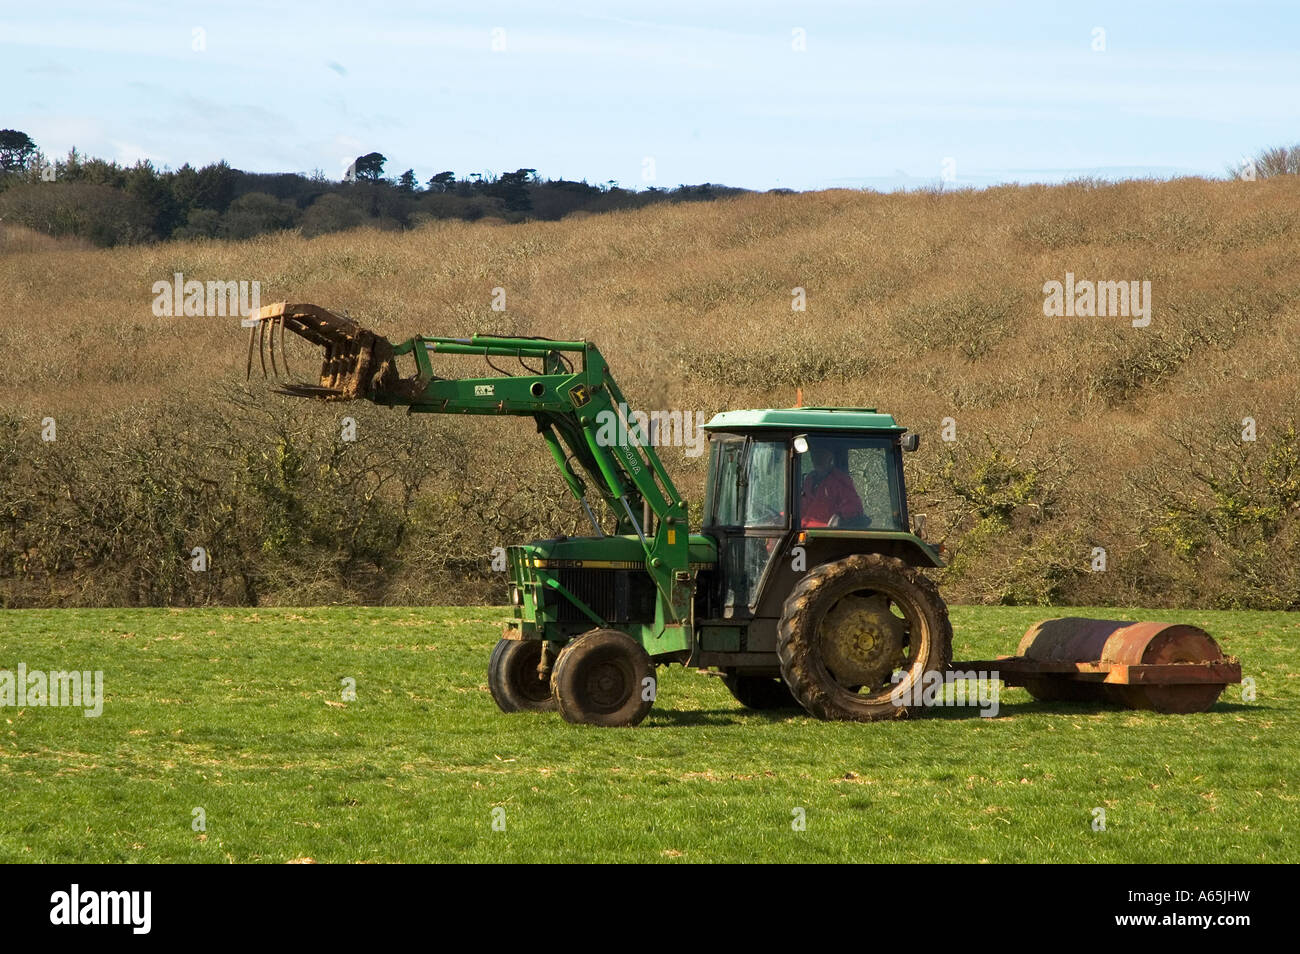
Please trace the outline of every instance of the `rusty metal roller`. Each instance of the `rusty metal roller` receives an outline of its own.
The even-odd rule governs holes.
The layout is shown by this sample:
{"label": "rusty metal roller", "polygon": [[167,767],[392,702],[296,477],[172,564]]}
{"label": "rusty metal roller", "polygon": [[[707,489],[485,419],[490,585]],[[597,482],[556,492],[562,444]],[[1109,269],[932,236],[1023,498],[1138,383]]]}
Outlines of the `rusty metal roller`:
{"label": "rusty metal roller", "polygon": [[[1166,713],[1204,712],[1214,704],[1228,682],[1240,681],[1240,668],[1234,659],[1226,659],[1213,637],[1196,626],[1158,622],[1133,622],[1066,617],[1036,622],[1025,634],[1018,648],[1018,657],[1042,664],[1041,671],[1031,676],[1027,671],[1022,683],[1039,700],[1111,700],[1135,709],[1148,709]],[[1065,664],[1074,664],[1070,673]]]}

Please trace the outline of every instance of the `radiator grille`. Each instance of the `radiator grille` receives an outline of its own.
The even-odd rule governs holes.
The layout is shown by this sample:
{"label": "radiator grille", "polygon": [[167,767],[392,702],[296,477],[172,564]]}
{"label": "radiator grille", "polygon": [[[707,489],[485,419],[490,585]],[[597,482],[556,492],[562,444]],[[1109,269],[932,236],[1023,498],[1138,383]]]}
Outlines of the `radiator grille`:
{"label": "radiator grille", "polygon": [[[555,571],[556,580],[606,621],[612,623],[625,623],[629,621],[650,621],[654,620],[656,589],[650,577],[642,571],[586,569],[565,568]],[[559,594],[553,594],[557,602],[557,618],[559,622],[589,622],[588,617],[576,606]]]}

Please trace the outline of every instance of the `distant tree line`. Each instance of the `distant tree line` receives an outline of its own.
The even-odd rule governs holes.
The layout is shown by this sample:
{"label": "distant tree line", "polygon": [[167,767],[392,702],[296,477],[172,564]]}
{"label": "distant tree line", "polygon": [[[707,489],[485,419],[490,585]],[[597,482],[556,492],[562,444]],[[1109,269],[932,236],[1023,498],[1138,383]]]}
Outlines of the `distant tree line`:
{"label": "distant tree line", "polygon": [[74,235],[101,246],[178,239],[209,238],[243,239],[264,233],[297,228],[307,237],[365,225],[396,230],[437,219],[557,220],[575,212],[601,212],[640,207],[659,202],[705,201],[746,191],[712,184],[639,190],[623,189],[613,180],[596,186],[585,181],[539,178],[535,169],[524,168],[502,174],[438,172],[421,185],[412,168],[391,179],[384,176],[386,157],[375,151],[356,158],[341,181],[330,180],[319,170],[310,176],[295,173],[263,174],[236,170],[223,161],[196,168],[187,163],[176,170],[157,168],[147,160],[130,166],[81,155],[75,148],[62,160],[49,161],[27,135],[17,130],[0,130],[0,222],[21,225],[53,236]]}

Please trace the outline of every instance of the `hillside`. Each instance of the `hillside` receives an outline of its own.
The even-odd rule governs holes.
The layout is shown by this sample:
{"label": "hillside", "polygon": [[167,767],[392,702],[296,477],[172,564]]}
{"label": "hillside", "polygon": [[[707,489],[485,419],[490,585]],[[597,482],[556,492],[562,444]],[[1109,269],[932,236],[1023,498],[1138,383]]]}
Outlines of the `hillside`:
{"label": "hillside", "polygon": [[[148,603],[474,600],[498,595],[488,553],[520,536],[581,526],[529,424],[416,419],[368,407],[306,407],[243,385],[247,335],[232,318],[155,318],[152,285],[181,271],[186,279],[261,282],[261,301],[304,300],[347,312],[384,334],[502,332],[598,340],[629,398],[643,409],[702,410],[792,404],[799,385],[808,404],[879,405],[922,434],[922,452],[911,457],[914,508],[957,555],[943,582],[951,599],[981,602],[1300,607],[1300,571],[1295,565],[1300,466],[1294,428],[1300,384],[1300,182],[1287,175],[1259,182],[1180,181],[995,188],[983,192],[769,194],[521,224],[437,222],[403,233],[358,230],[306,239],[292,232],[240,242],[201,241],[93,250],[10,229],[0,246],[0,295],[10,316],[0,332],[0,493],[0,599],[9,604]],[[1151,324],[1138,329],[1127,317],[1044,317],[1044,284],[1076,280],[1151,282]],[[670,448],[664,454],[693,503],[702,496],[702,463]],[[212,540],[213,572],[189,574],[185,557],[196,539]],[[359,420],[361,440],[341,448],[333,431],[346,412]],[[1090,572],[1094,546],[1107,549],[1106,572]],[[55,417],[58,440],[40,441],[42,418]],[[1242,442],[1243,417],[1254,419],[1258,440]],[[792,311],[792,289],[805,289],[807,311]],[[941,441],[942,419],[954,419],[957,441]],[[506,311],[492,311],[493,288],[505,289]],[[311,363],[304,349],[290,354],[299,372]]]}

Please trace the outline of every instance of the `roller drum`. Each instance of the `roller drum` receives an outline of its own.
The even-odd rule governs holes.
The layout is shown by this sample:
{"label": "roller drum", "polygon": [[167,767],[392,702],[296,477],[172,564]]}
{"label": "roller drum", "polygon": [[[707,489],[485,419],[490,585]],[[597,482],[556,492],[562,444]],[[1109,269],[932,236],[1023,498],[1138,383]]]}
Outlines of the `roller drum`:
{"label": "roller drum", "polygon": [[[1199,627],[1161,622],[1131,622],[1068,617],[1044,620],[1033,625],[1021,640],[1017,654],[1033,661],[1060,663],[1096,662],[1114,665],[1163,665],[1183,663],[1204,664],[1223,660],[1223,653],[1213,638]],[[1045,701],[1115,701],[1133,709],[1147,709],[1167,713],[1186,713],[1208,710],[1223,691],[1223,683],[1207,683],[1126,685],[1044,675],[1026,679],[1025,686],[1034,698]]]}

